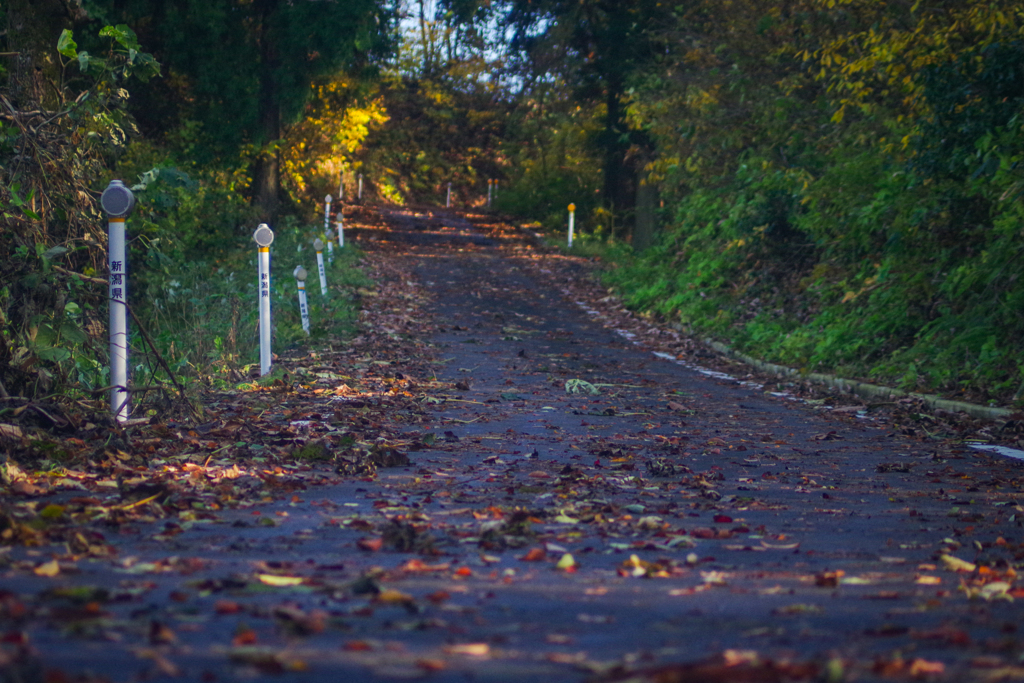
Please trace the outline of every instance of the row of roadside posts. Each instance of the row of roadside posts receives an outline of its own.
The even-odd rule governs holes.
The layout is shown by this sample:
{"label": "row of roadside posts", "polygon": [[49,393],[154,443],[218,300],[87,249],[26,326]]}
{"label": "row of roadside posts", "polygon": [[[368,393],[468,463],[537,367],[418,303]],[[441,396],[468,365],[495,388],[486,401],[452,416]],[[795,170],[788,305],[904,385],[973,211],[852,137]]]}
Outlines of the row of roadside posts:
{"label": "row of roadside posts", "polygon": [[[128,332],[126,222],[135,205],[134,194],[119,180],[112,180],[101,196],[101,207],[108,216],[108,273],[110,384],[109,402],[112,415],[120,422],[128,421],[130,409],[130,392],[128,388]],[[258,294],[260,361],[261,376],[269,374],[272,363],[271,283],[270,268],[270,246],[274,239],[274,232],[265,224],[260,224],[252,236],[258,247]],[[307,272],[301,265],[292,272],[297,282],[299,308],[303,329],[307,336],[310,332],[310,319],[305,287]],[[323,251],[326,242],[318,238],[313,241],[322,295],[326,299],[328,291]],[[324,227],[329,258],[333,262],[333,242],[330,224],[331,195],[326,195]],[[345,246],[343,215],[338,206],[336,228],[339,247]],[[361,197],[362,179],[360,174],[358,181],[358,192]],[[339,199],[344,195],[342,186],[339,190]]]}
{"label": "row of roadside posts", "polygon": [[[487,209],[491,208],[493,200],[497,198],[499,181],[495,179],[488,179]],[[452,204],[452,182],[447,182],[446,203],[446,208],[451,208]]]}
{"label": "row of roadside posts", "polygon": [[[128,387],[128,366],[126,222],[135,205],[134,194],[119,180],[112,180],[101,196],[101,206],[108,217],[108,272],[110,379],[110,405],[112,414],[122,423],[129,418],[130,394]],[[270,271],[270,247],[275,235],[267,224],[260,224],[252,236],[258,247],[258,281],[260,360],[261,376],[269,373],[272,362],[271,340]],[[299,307],[303,330],[308,335],[310,331],[309,311],[305,287],[307,272],[303,266],[297,266],[293,273],[297,283]],[[325,242],[319,238],[313,241],[322,296],[329,296],[323,253]],[[329,263],[333,261],[334,248],[330,223],[332,195],[325,197],[324,228]],[[336,214],[336,226],[339,249],[345,247],[344,218],[340,208],[340,203],[344,196],[343,177],[339,189],[339,208]],[[568,246],[573,247],[575,205],[569,203]],[[488,179],[488,209],[497,194],[498,181]],[[363,177],[360,173],[357,178],[357,198],[362,199]],[[451,207],[451,184],[448,183],[446,206]]]}

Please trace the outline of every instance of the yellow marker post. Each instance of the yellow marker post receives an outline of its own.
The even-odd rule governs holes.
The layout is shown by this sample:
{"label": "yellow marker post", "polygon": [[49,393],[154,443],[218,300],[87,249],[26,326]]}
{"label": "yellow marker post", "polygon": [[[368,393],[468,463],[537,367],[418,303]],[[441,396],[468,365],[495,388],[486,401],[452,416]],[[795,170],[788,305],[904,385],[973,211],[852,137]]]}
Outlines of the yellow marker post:
{"label": "yellow marker post", "polygon": [[568,248],[572,248],[574,235],[574,216],[576,207],[574,203],[570,203],[568,206],[569,215],[568,222]]}

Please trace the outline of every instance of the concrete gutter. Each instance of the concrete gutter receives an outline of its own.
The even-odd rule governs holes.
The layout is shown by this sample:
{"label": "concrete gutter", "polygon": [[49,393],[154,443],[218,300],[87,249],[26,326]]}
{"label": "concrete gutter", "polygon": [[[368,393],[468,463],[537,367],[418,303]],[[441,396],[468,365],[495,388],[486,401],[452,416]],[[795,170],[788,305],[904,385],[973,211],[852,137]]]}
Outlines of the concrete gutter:
{"label": "concrete gutter", "polygon": [[931,408],[954,412],[962,412],[974,418],[996,421],[1008,419],[1010,415],[1018,411],[1005,408],[999,408],[946,399],[936,396],[903,391],[893,388],[856,381],[819,373],[804,373],[796,369],[763,361],[742,353],[709,338],[704,338],[703,343],[723,355],[743,362],[764,373],[782,377],[789,377],[808,381],[859,396],[864,399],[887,400],[910,397],[921,401]]}

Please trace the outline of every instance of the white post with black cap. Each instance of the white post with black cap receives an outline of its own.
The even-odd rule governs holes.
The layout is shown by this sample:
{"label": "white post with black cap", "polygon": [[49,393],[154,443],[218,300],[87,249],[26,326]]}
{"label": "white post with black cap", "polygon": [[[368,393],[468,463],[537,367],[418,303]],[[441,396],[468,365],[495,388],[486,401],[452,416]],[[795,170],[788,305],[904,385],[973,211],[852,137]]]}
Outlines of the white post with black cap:
{"label": "white post with black cap", "polygon": [[272,361],[272,345],[271,310],[270,294],[271,290],[270,271],[270,246],[274,239],[274,232],[265,224],[260,224],[254,233],[253,238],[258,246],[259,324],[260,356],[261,376],[265,376],[270,372]]}
{"label": "white post with black cap", "polygon": [[313,245],[316,252],[318,269],[322,295],[326,298],[328,294],[326,275],[324,264],[323,251],[324,245],[323,241],[318,238],[314,240]]}
{"label": "white post with black cap", "polygon": [[293,273],[296,279],[297,283],[299,305],[302,327],[307,336],[310,334],[310,324],[308,306],[305,285],[305,281],[307,277],[307,271],[301,266],[297,266]]}
{"label": "white post with black cap", "polygon": [[327,194],[325,200],[324,229],[328,252],[328,262],[333,264],[333,241],[330,226],[330,212],[332,200],[332,195]]}
{"label": "white post with black cap", "polygon": [[339,174],[339,185],[338,196],[339,206],[343,204],[344,198],[344,168],[342,168]]}
{"label": "white post with black cap", "polygon": [[111,411],[116,420],[123,422],[128,419],[130,396],[128,389],[127,277],[126,260],[126,219],[134,207],[135,201],[133,193],[119,180],[112,180],[101,196],[101,206],[108,215],[109,317],[110,383],[111,388],[110,399]]}

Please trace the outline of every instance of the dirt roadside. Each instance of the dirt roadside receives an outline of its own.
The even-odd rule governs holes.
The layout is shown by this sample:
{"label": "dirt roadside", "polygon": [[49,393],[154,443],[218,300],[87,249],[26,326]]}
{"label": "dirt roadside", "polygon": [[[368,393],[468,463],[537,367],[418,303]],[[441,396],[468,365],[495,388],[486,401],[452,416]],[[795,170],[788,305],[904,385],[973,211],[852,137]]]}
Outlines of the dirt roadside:
{"label": "dirt roadside", "polygon": [[[195,430],[188,458],[175,461],[156,446],[146,466],[171,474],[135,492],[124,475],[117,479],[119,505],[61,546],[8,545],[0,580],[3,680],[231,680],[271,674],[298,680],[592,680],[683,681],[1012,680],[1024,677],[1016,566],[1024,557],[1020,507],[1024,465],[859,418],[855,410],[821,410],[766,392],[763,385],[701,373],[668,359],[698,354],[687,340],[657,331],[630,330],[580,296],[581,266],[534,250],[526,236],[482,217],[412,211],[360,215],[350,234],[366,249],[381,286],[366,294],[365,334],[348,347],[285,355],[289,379],[263,391],[219,397],[209,408],[215,420]],[[23,494],[36,514],[55,504],[68,517],[90,508],[72,499],[99,496],[90,479],[87,495],[61,489]],[[274,418],[258,443],[248,424],[269,412]],[[7,527],[29,535],[38,525],[12,521]],[[175,477],[197,480],[187,498]]]}

